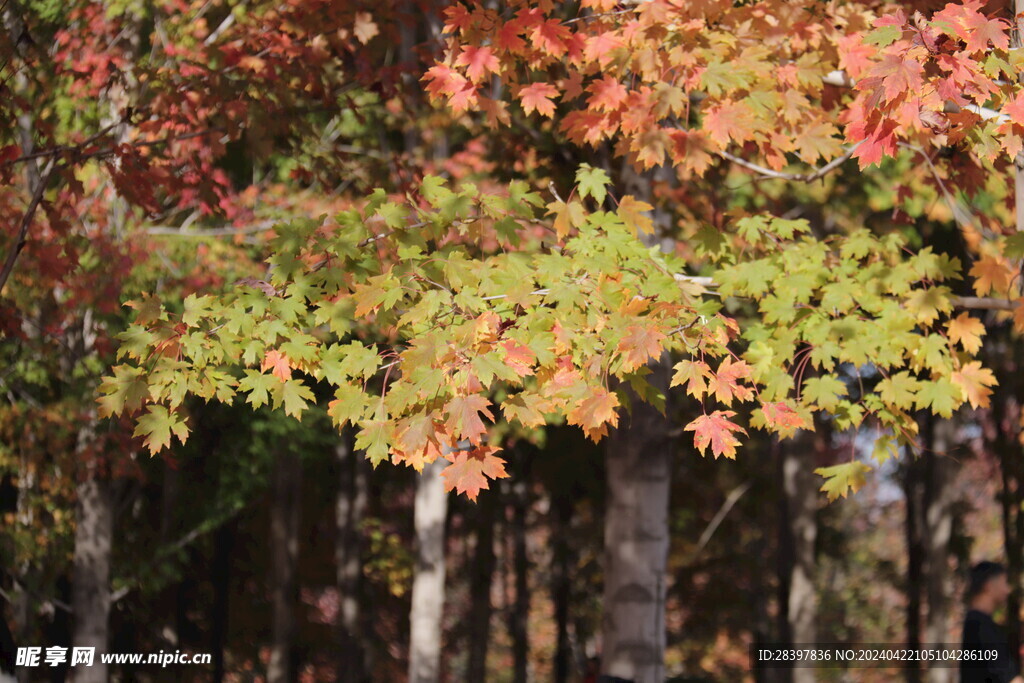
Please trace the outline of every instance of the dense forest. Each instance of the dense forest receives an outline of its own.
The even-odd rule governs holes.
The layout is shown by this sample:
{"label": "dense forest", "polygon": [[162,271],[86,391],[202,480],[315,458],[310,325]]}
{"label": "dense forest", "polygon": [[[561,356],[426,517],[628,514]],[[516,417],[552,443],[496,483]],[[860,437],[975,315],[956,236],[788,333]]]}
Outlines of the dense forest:
{"label": "dense forest", "polygon": [[[858,643],[959,644],[967,569],[982,559],[1004,563],[1010,594],[998,616],[1018,665],[1024,634],[1024,50],[1024,3],[842,0],[451,0],[0,0],[0,681],[532,682],[889,681],[955,683],[957,667],[919,661],[847,669],[760,662],[756,648]],[[106,655],[166,653],[156,662]]]}

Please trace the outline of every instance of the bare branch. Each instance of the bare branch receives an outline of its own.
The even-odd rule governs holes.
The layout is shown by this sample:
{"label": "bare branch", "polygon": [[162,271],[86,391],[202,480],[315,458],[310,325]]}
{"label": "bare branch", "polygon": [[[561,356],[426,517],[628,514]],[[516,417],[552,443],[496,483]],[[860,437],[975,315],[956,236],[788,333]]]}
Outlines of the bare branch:
{"label": "bare branch", "polygon": [[10,248],[0,274],[0,293],[2,291],[13,270],[17,258],[26,243],[27,233],[44,193],[51,174],[55,167],[55,159],[51,159],[37,182],[29,205],[22,219],[17,238]]}

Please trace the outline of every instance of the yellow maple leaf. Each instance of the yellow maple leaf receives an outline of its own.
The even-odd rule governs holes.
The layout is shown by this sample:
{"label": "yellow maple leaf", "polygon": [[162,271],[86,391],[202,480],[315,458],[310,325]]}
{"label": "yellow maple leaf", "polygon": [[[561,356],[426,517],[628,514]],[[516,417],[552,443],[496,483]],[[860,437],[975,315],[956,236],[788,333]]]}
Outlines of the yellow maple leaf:
{"label": "yellow maple leaf", "polygon": [[626,195],[620,200],[618,208],[618,213],[628,227],[639,233],[651,233],[654,229],[654,225],[652,219],[642,213],[653,210],[653,206],[645,202],[638,200],[630,195]]}

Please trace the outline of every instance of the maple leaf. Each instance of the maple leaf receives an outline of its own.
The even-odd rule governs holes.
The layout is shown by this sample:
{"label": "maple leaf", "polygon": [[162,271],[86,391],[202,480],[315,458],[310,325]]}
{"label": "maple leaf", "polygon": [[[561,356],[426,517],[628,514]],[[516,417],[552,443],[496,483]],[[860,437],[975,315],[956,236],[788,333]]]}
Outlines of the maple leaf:
{"label": "maple leaf", "polygon": [[553,85],[546,83],[534,83],[534,84],[521,88],[519,92],[519,98],[525,113],[529,114],[535,111],[546,117],[552,117],[555,111],[555,105],[550,99],[558,94],[558,90]]}
{"label": "maple leaf", "polygon": [[572,228],[582,226],[586,219],[586,214],[582,203],[576,200],[572,200],[569,202],[557,201],[549,203],[546,207],[548,215],[554,215],[553,226],[556,232],[557,236],[561,239],[568,235]]}
{"label": "maple leaf", "polygon": [[172,433],[184,444],[188,436],[188,430],[180,415],[176,412],[169,411],[167,407],[159,404],[148,406],[147,413],[138,419],[134,433],[135,437],[144,437],[144,445],[154,454],[169,446]]}
{"label": "maple leaf", "polygon": [[654,229],[653,220],[643,212],[652,211],[654,207],[647,203],[636,199],[631,195],[624,195],[620,201],[618,207],[618,213],[627,227],[639,233],[652,233]]}
{"label": "maple leaf", "polygon": [[587,101],[588,106],[603,111],[613,111],[618,109],[627,97],[627,89],[616,79],[610,75],[605,75],[602,79],[594,80],[587,89],[593,94]]}
{"label": "maple leaf", "polygon": [[550,410],[549,401],[531,392],[521,392],[505,399],[501,407],[506,420],[515,420],[526,427],[539,427],[545,424],[544,412]]}
{"label": "maple leaf", "polygon": [[980,361],[973,361],[963,365],[960,369],[951,373],[951,381],[960,388],[965,399],[975,408],[983,408],[989,406],[992,391],[989,387],[999,385],[991,369],[983,368]]}
{"label": "maple leaf", "polygon": [[488,478],[494,479],[509,477],[504,468],[505,461],[493,454],[501,450],[497,447],[483,446],[468,450],[457,451],[446,458],[452,463],[441,472],[446,491],[456,490],[457,493],[464,494],[471,500],[476,501],[479,491],[489,489]]}
{"label": "maple leaf", "polygon": [[707,363],[699,361],[682,360],[674,366],[674,374],[670,386],[672,387],[685,384],[687,393],[700,400],[708,390],[707,378],[713,375]]}
{"label": "maple leaf", "polygon": [[567,420],[569,424],[580,426],[595,443],[606,433],[606,425],[616,426],[618,422],[618,414],[615,409],[619,406],[618,396],[614,392],[610,392],[602,387],[594,390],[585,398],[576,404],[567,414]]}
{"label": "maple leaf", "polygon": [[975,354],[982,346],[981,338],[985,333],[985,327],[981,321],[971,316],[966,311],[947,323],[947,328],[950,339],[955,343],[959,343],[968,353]]}
{"label": "maple leaf", "polygon": [[718,105],[709,107],[703,114],[702,126],[709,138],[720,146],[725,147],[731,139],[740,142],[747,140],[754,120],[753,112],[747,104],[741,102],[724,101]]}
{"label": "maple leaf", "polygon": [[455,61],[455,65],[466,66],[466,74],[471,82],[477,83],[483,80],[488,73],[499,74],[500,62],[491,47],[465,46]]}
{"label": "maple leaf", "polygon": [[917,391],[920,387],[919,382],[907,371],[902,371],[880,381],[877,386],[877,390],[883,401],[900,408],[908,409],[913,405]]}
{"label": "maple leaf", "polygon": [[841,497],[846,497],[849,492],[856,493],[866,482],[865,474],[873,469],[868,465],[859,461],[854,461],[827,467],[816,468],[814,472],[826,479],[819,490],[826,493],[829,501],[833,501]]}
{"label": "maple leaf", "polygon": [[924,69],[922,63],[898,53],[886,52],[880,62],[871,69],[867,78],[863,79],[857,86],[866,88],[875,83],[879,83],[884,94],[885,101],[890,102],[907,92],[914,93],[918,92],[924,84],[922,76]]}
{"label": "maple leaf", "polygon": [[261,372],[271,369],[273,375],[284,381],[290,380],[292,373],[292,369],[290,361],[288,357],[277,349],[267,351],[261,364]]}
{"label": "maple leaf", "polygon": [[603,31],[593,35],[587,36],[584,51],[584,58],[589,62],[595,62],[603,68],[613,60],[615,51],[624,46],[622,38],[610,31]]}
{"label": "maple leaf", "polygon": [[570,33],[569,29],[557,19],[548,19],[529,27],[529,34],[531,41],[541,50],[556,58],[563,56],[566,52]]}
{"label": "maple leaf", "polygon": [[1013,276],[1007,265],[999,258],[989,255],[985,255],[973,265],[969,274],[975,278],[974,285],[975,290],[979,296],[985,296],[994,290],[997,294],[1005,294],[1009,289]]}
{"label": "maple leaf", "polygon": [[379,34],[379,30],[378,26],[373,20],[372,15],[368,12],[357,12],[355,15],[354,34],[359,41],[365,45],[374,37]]}
{"label": "maple leaf", "polygon": [[965,8],[962,17],[963,25],[967,29],[966,48],[968,52],[988,51],[989,42],[998,49],[1005,50],[1009,47],[1009,37],[1006,31],[1007,22],[1001,19],[989,19],[981,13],[972,8]]}
{"label": "maple leaf", "polygon": [[748,400],[752,395],[752,390],[739,384],[740,380],[750,377],[751,369],[747,363],[741,360],[734,363],[730,357],[724,358],[717,371],[710,376],[708,383],[708,391],[716,396],[717,400],[725,404],[730,404],[734,396],[740,400]]}
{"label": "maple leaf", "polygon": [[448,417],[446,424],[450,432],[476,443],[480,436],[486,433],[487,429],[480,417],[481,413],[493,422],[493,416],[489,408],[490,402],[486,397],[476,394],[466,396],[456,396],[445,406]]}
{"label": "maple leaf", "polygon": [[536,356],[530,348],[509,338],[501,343],[505,351],[505,364],[515,372],[518,376],[523,377],[533,374],[533,365],[536,360]]}
{"label": "maple leaf", "polygon": [[694,445],[705,455],[709,444],[716,459],[718,456],[734,459],[736,454],[736,446],[741,444],[734,434],[738,433],[747,434],[744,429],[730,420],[736,413],[730,410],[717,410],[710,414],[702,415],[691,422],[685,427],[683,431],[694,431]]}
{"label": "maple leaf", "polygon": [[798,429],[808,429],[809,425],[806,419],[785,402],[770,402],[761,404],[761,410],[764,416],[766,426],[770,429],[784,434],[791,433]]}
{"label": "maple leaf", "polygon": [[628,372],[645,364],[649,359],[657,357],[661,352],[661,342],[666,336],[655,328],[631,325],[625,329],[625,334],[619,343],[617,349],[623,356],[623,369]]}

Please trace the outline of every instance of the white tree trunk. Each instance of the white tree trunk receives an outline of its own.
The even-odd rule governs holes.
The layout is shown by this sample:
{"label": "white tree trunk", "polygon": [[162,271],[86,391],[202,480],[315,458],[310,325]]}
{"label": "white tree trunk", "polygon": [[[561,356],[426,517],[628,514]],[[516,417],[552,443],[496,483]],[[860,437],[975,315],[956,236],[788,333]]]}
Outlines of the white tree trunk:
{"label": "white tree trunk", "polygon": [[[924,632],[924,641],[933,644],[949,642],[949,618],[953,592],[954,577],[950,565],[950,546],[952,538],[955,498],[952,484],[955,475],[956,463],[947,453],[955,442],[955,424],[948,420],[933,419],[932,452],[922,454],[925,458],[924,527],[923,541],[926,572],[926,589],[928,609]],[[947,667],[930,667],[927,676],[928,683],[953,683],[955,679],[954,669]]]}
{"label": "white tree trunk", "polygon": [[[672,452],[667,419],[651,406],[635,399],[631,416],[623,410],[618,428],[612,431],[607,442],[607,475],[608,497],[605,521],[605,580],[601,670],[603,674],[641,683],[661,683],[664,679],[666,565],[670,541],[668,518]],[[655,386],[663,389],[667,382],[667,365],[659,364],[650,378]]]}
{"label": "white tree trunk", "polygon": [[412,590],[412,602],[410,618],[411,632],[409,663],[409,683],[435,683],[439,680],[445,581],[445,523],[447,512],[447,496],[440,473],[448,462],[440,458],[425,467],[417,482],[414,513],[417,553]]}
{"label": "white tree trunk", "polygon": [[72,636],[73,646],[95,648],[94,664],[90,667],[84,666],[73,667],[69,670],[74,683],[107,683],[109,667],[101,662],[100,655],[108,652],[109,629],[108,624],[111,601],[110,580],[113,522],[113,498],[111,483],[91,474],[77,488],[76,521],[73,566],[72,606],[74,623]]}
{"label": "white tree trunk", "polygon": [[[790,643],[800,647],[812,646],[816,640],[817,599],[814,578],[816,531],[816,512],[819,500],[818,483],[813,471],[816,466],[815,448],[819,447],[818,440],[826,437],[810,432],[802,432],[790,440],[782,443],[782,469],[789,551],[788,576],[782,579],[788,581],[788,598],[786,610]],[[796,666],[792,671],[792,683],[815,683],[816,669]]]}

